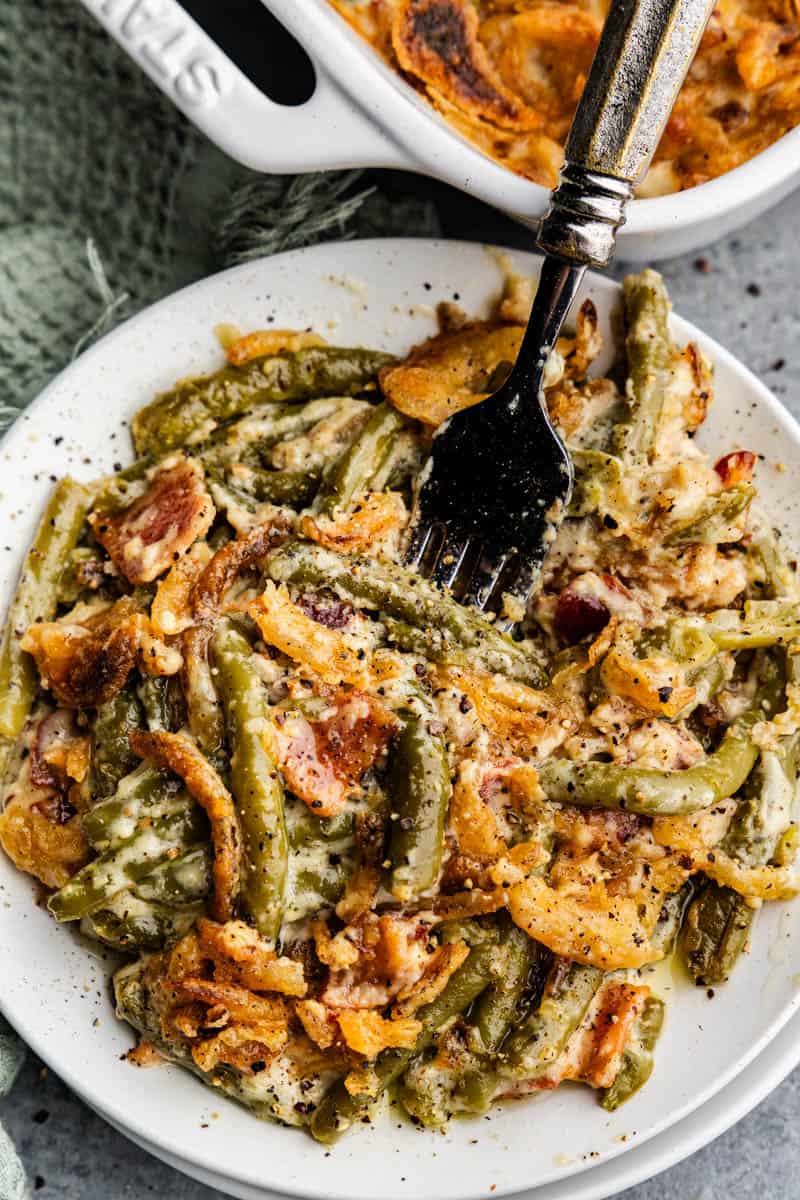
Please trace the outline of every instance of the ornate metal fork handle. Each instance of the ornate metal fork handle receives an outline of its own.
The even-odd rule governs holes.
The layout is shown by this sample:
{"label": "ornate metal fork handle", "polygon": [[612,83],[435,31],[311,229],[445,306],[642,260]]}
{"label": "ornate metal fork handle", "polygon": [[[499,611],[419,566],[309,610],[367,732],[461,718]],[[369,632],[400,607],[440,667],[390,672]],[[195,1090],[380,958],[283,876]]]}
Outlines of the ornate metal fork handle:
{"label": "ornate metal fork handle", "polygon": [[613,255],[617,233],[634,186],[651,159],[712,8],[713,0],[611,0],[611,7],[567,143],[565,164],[536,242],[547,255],[518,359],[506,382],[480,405],[455,414],[437,431],[426,476],[420,488],[407,558],[466,602],[482,608],[493,605],[501,592],[510,591],[521,597],[529,593],[571,492],[572,468],[568,452],[550,423],[542,392],[543,367],[588,266],[606,266]]}
{"label": "ornate metal fork handle", "polygon": [[605,267],[613,257],[617,230],[624,221],[625,206],[652,157],[714,5],[714,0],[613,0],[565,148],[565,164],[548,210],[540,225],[537,244],[546,253],[583,266]]}

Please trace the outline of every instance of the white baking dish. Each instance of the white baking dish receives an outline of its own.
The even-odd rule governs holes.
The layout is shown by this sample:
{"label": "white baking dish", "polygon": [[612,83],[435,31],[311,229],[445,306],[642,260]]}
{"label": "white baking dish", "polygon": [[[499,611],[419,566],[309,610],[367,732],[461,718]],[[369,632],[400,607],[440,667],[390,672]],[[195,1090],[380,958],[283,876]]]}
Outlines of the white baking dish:
{"label": "white baking dish", "polygon": [[[316,89],[310,101],[294,109],[272,103],[242,73],[175,0],[81,0],[115,38],[196,125],[233,158],[259,171],[285,173],[358,166],[392,166],[428,174],[469,192],[528,224],[534,224],[546,206],[547,189],[520,177],[486,157],[440,117],[352,31],[326,0],[264,0],[265,4],[307,50],[316,68]],[[774,205],[800,183],[800,127],[745,164],[719,178],[683,193],[632,202],[619,239],[619,256],[629,261],[652,261],[695,250],[735,230]]]}

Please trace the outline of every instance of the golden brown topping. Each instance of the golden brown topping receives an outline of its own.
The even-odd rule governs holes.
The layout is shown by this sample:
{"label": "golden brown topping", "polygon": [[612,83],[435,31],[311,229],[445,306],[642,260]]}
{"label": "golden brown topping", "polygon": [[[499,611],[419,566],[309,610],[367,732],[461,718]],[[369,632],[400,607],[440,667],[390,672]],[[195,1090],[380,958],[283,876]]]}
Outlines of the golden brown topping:
{"label": "golden brown topping", "polygon": [[183,779],[189,791],[207,813],[211,826],[214,855],[213,875],[214,881],[213,914],[218,921],[228,921],[233,917],[240,886],[240,854],[241,836],[234,801],[217,773],[195,744],[184,736],[163,731],[148,732],[133,731],[130,736],[130,744],[135,753],[161,769],[170,770]]}
{"label": "golden brown topping", "polygon": [[466,0],[400,0],[393,23],[392,40],[400,67],[423,79],[430,87],[454,96],[464,111],[498,124],[534,128],[539,122],[502,83],[478,38],[479,20],[474,6]]}
{"label": "golden brown topping", "polygon": [[154,580],[165,571],[198,539],[203,537],[212,524],[215,514],[214,505],[204,486],[202,469],[194,462],[181,458],[175,465],[158,471],[146,492],[117,515],[91,514],[89,520],[96,537],[128,580],[134,584],[144,584]]}
{"label": "golden brown topping", "polygon": [[316,517],[306,516],[300,520],[300,529],[304,536],[328,548],[346,553],[353,553],[373,547],[377,542],[405,526],[408,516],[404,501],[398,493],[380,492],[367,495],[350,513],[338,514],[333,518],[322,515]]}
{"label": "golden brown topping", "polygon": [[226,346],[226,358],[234,365],[242,365],[256,358],[283,353],[292,353],[309,347],[325,345],[325,340],[319,335],[309,331],[300,331],[271,329],[254,331],[239,337]]}
{"label": "golden brown topping", "polygon": [[338,1023],[346,1045],[356,1053],[369,1060],[374,1060],[381,1051],[388,1048],[400,1048],[413,1049],[422,1028],[421,1023],[413,1018],[386,1019],[376,1012],[368,1010],[346,1010],[338,1014]]}
{"label": "golden brown topping", "polygon": [[168,637],[182,632],[190,626],[194,619],[190,599],[194,586],[212,557],[212,552],[206,542],[197,542],[172,567],[166,576],[159,584],[151,608],[150,618],[153,631],[158,637]]}
{"label": "golden brown topping", "polygon": [[257,992],[276,992],[290,996],[303,997],[308,990],[301,963],[290,958],[277,956],[271,945],[250,926],[241,921],[230,921],[225,924],[219,924],[202,918],[197,925],[200,952],[213,961],[216,979],[222,982],[233,982]]}
{"label": "golden brown topping", "polygon": [[518,355],[524,327],[517,325],[496,325],[475,321],[454,332],[441,333],[414,348],[401,363],[384,368],[380,375],[381,386],[388,400],[403,414],[434,428],[454,413],[480,402],[497,386],[504,363],[509,370]]}
{"label": "golden brown topping", "polygon": [[99,610],[90,608],[76,610],[61,620],[36,624],[29,627],[21,642],[22,649],[33,655],[44,686],[51,691],[60,704],[70,708],[94,707],[111,699],[121,690],[136,662],[143,644],[157,652],[145,639],[149,638],[149,620],[129,598],[123,598],[111,606]]}
{"label": "golden brown topping", "polygon": [[416,981],[399,992],[397,1001],[392,1010],[393,1017],[407,1017],[412,1015],[420,1008],[432,1002],[444,989],[450,977],[462,964],[469,955],[469,947],[463,942],[445,943],[435,951],[426,964],[422,974]]}

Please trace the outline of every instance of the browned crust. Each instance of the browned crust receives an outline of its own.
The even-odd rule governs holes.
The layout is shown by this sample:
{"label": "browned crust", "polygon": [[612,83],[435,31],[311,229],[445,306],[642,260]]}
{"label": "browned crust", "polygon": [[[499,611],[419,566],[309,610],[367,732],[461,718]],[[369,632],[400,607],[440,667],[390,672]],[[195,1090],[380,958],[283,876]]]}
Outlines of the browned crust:
{"label": "browned crust", "polygon": [[502,83],[486,51],[478,39],[479,17],[473,5],[466,0],[401,0],[393,25],[392,43],[400,66],[434,88],[451,97],[463,111],[501,126],[516,128],[532,128],[540,124],[535,114],[529,111]]}
{"label": "browned crust", "polygon": [[240,888],[240,857],[241,835],[233,798],[212,766],[195,745],[184,736],[163,731],[145,732],[136,730],[130,734],[130,743],[134,752],[160,769],[170,770],[181,778],[192,795],[207,813],[211,826],[214,855],[213,873],[214,885],[212,915],[222,923],[234,918],[236,901]]}

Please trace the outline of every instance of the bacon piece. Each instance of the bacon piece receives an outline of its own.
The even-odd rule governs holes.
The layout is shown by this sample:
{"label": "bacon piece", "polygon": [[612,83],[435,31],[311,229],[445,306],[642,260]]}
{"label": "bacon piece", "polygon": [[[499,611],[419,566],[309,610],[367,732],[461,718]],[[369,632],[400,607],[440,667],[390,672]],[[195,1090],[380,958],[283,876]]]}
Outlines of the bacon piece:
{"label": "bacon piece", "polygon": [[240,886],[240,856],[241,836],[234,800],[217,773],[195,744],[184,736],[163,731],[145,732],[136,730],[130,733],[130,744],[134,752],[160,769],[170,770],[184,780],[188,790],[207,813],[211,826],[214,855],[213,873],[214,883],[213,914],[218,921],[225,922],[232,919]]}
{"label": "bacon piece", "polygon": [[350,604],[333,596],[322,596],[312,593],[299,595],[297,604],[304,614],[328,629],[339,630],[345,629],[351,624],[354,612]]}
{"label": "bacon piece", "polygon": [[38,623],[29,627],[20,643],[22,649],[33,655],[44,686],[51,691],[60,704],[68,708],[95,707],[109,700],[121,690],[135,664],[142,639],[149,634],[148,618],[136,609],[134,603],[126,596],[110,607],[76,620],[72,614],[59,621]]}
{"label": "bacon piece", "polygon": [[333,714],[317,722],[297,713],[280,714],[275,721],[276,752],[279,764],[290,788],[319,816],[330,816],[341,810],[349,796],[358,791],[361,777],[380,755],[398,727],[398,721],[381,702],[365,693],[341,693],[332,700]]}
{"label": "bacon piece", "polygon": [[145,493],[115,516],[91,513],[89,520],[96,537],[128,580],[135,585],[151,582],[164,572],[198,539],[205,535],[215,516],[214,505],[204,486],[202,470],[195,462],[181,458],[176,464],[157,472]]}
{"label": "bacon piece", "polygon": [[720,458],[714,465],[714,469],[726,487],[732,487],[736,485],[751,482],[756,462],[756,456],[753,452],[743,450],[730,453]]}
{"label": "bacon piece", "polygon": [[541,122],[502,82],[478,37],[479,19],[475,7],[467,0],[399,0],[392,28],[392,43],[400,66],[452,100],[465,113],[504,126],[515,128],[536,128]]}

